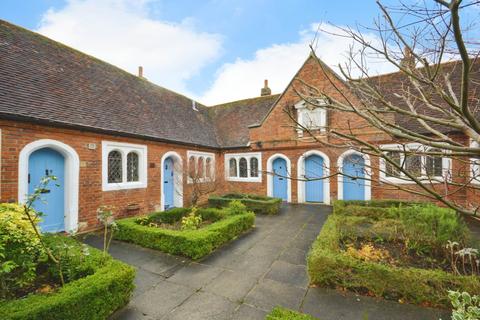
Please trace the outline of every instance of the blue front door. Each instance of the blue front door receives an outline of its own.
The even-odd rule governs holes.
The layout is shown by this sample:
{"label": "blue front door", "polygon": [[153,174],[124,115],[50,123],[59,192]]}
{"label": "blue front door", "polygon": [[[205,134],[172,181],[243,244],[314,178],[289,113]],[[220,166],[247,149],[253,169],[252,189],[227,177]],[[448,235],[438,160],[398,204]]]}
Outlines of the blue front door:
{"label": "blue front door", "polygon": [[344,175],[343,178],[343,200],[365,200],[365,180],[363,179],[365,175],[364,169],[364,160],[362,156],[355,154],[345,157],[343,162],[343,166],[342,171]]}
{"label": "blue front door", "polygon": [[29,160],[29,171],[28,176],[29,194],[33,194],[35,189],[39,186],[41,179],[47,176],[54,176],[58,179],[55,181],[51,181],[42,191],[40,198],[33,203],[33,208],[38,212],[43,212],[42,220],[39,225],[42,232],[57,232],[66,230],[64,222],[65,218],[64,197],[64,165],[65,161],[63,156],[58,152],[49,148],[44,148],[36,151],[31,154]]}
{"label": "blue front door", "polygon": [[164,201],[164,209],[172,208],[174,205],[174,163],[173,159],[169,157],[164,162],[164,173],[163,175],[164,179],[163,183]]}
{"label": "blue front door", "polygon": [[[323,179],[317,179],[323,177],[323,158],[317,155],[311,155],[305,159],[305,177],[307,181],[305,183],[305,202],[324,202],[323,193]],[[309,179],[316,179],[314,180],[307,180]]]}
{"label": "blue front door", "polygon": [[273,197],[280,198],[284,201],[288,200],[287,182],[288,176],[286,159],[278,158],[273,161],[273,174],[274,172],[273,181]]}

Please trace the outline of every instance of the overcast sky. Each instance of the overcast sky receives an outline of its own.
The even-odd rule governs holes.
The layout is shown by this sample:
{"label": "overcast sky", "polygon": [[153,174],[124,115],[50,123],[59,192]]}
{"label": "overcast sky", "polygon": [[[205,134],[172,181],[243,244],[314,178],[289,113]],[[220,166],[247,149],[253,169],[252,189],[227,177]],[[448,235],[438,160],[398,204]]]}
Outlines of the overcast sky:
{"label": "overcast sky", "polygon": [[[113,64],[133,74],[141,64],[144,68],[144,74],[150,81],[196,99],[208,105],[239,99],[258,96],[264,79],[268,79],[274,93],[281,92],[307,57],[309,50],[308,45],[314,37],[319,23],[327,30],[332,25],[353,26],[356,22],[368,26],[378,14],[374,0],[351,1],[343,0],[213,0],[207,1],[181,0],[0,0],[0,18],[35,31]],[[333,66],[344,60],[344,53],[350,44],[347,40],[323,33],[318,36],[318,55],[328,64]],[[380,73],[391,71],[390,67],[380,63],[373,67]]]}

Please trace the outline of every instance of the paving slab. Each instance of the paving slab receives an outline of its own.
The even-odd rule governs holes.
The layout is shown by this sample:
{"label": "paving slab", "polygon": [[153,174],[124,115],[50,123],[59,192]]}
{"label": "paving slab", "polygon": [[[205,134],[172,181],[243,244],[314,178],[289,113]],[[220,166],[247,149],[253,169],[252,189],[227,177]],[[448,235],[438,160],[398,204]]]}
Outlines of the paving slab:
{"label": "paving slab", "polygon": [[232,301],[237,302],[241,302],[247,294],[253,287],[256,283],[257,279],[249,276],[242,272],[226,270],[208,284],[204,289],[205,291],[213,293],[227,298]]}
{"label": "paving slab", "polygon": [[206,285],[222,273],[224,269],[197,263],[193,262],[178,270],[174,275],[167,279],[167,281],[179,284],[193,288],[198,290]]}
{"label": "paving slab", "polygon": [[267,312],[262,310],[246,304],[242,304],[235,312],[230,319],[233,320],[264,320],[266,315],[267,315]]}
{"label": "paving slab", "polygon": [[293,264],[306,266],[307,264],[307,257],[308,251],[306,250],[299,249],[294,247],[290,247],[288,250],[284,250],[277,260],[282,261],[284,261]]}
{"label": "paving slab", "polygon": [[276,306],[280,305],[288,308],[298,310],[306,293],[306,290],[295,286],[268,279],[263,279],[255,286],[245,299],[245,302],[262,310],[269,311]]}
{"label": "paving slab", "polygon": [[265,276],[265,278],[277,281],[282,283],[291,285],[302,288],[307,288],[309,283],[309,279],[307,273],[306,266],[292,264],[284,261],[278,261],[278,260],[273,263],[269,272]]}

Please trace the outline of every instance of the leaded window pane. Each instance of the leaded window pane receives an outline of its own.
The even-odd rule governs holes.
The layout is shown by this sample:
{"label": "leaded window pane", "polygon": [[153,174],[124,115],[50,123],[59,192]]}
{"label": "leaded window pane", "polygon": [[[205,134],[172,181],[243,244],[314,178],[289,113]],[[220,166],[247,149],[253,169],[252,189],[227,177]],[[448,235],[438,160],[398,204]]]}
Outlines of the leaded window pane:
{"label": "leaded window pane", "polygon": [[134,152],[130,152],[127,156],[127,181],[130,182],[134,182],[139,181],[139,158],[138,154]]}
{"label": "leaded window pane", "polygon": [[248,177],[248,164],[246,159],[245,158],[241,158],[239,161],[239,176],[242,177]]}
{"label": "leaded window pane", "polygon": [[[432,177],[439,177],[443,175],[443,160],[441,156],[437,156],[427,155],[426,158],[426,170],[427,176]],[[431,152],[435,152],[439,150],[434,149],[432,150],[428,150]]]}
{"label": "leaded window pane", "polygon": [[[399,169],[398,169],[390,163],[386,161],[385,173],[387,177],[399,177],[400,173]],[[400,152],[395,152],[391,151],[393,152],[387,152],[385,156],[392,160],[397,164],[400,166],[401,162]]]}
{"label": "leaded window pane", "polygon": [[108,155],[108,183],[121,183],[122,181],[122,156],[120,152],[118,151],[111,151]]}
{"label": "leaded window pane", "polygon": [[211,167],[212,166],[212,162],[211,158],[207,158],[206,161],[206,177],[208,178],[212,178],[212,171],[213,171]]}
{"label": "leaded window pane", "polygon": [[197,174],[197,178],[204,178],[204,159],[203,157],[199,157],[198,159]]}
{"label": "leaded window pane", "polygon": [[189,177],[193,179],[194,177],[195,179],[195,158],[196,157],[192,156],[189,158],[188,169]]}
{"label": "leaded window pane", "polygon": [[236,159],[232,158],[229,161],[229,176],[232,177],[236,177],[237,175],[237,164]]}
{"label": "leaded window pane", "polygon": [[250,176],[253,177],[258,177],[258,159],[254,157],[250,159],[250,171],[251,169]]}
{"label": "leaded window pane", "polygon": [[421,176],[422,163],[421,162],[421,156],[419,155],[406,155],[405,160],[405,168],[407,172],[408,172],[415,177],[417,177]]}

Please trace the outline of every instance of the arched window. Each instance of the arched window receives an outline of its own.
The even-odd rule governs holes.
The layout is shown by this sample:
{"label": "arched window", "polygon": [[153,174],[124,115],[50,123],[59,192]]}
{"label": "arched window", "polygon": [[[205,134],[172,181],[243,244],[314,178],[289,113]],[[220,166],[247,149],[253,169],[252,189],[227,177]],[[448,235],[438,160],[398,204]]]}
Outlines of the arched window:
{"label": "arched window", "polygon": [[108,155],[108,183],[121,183],[122,181],[122,156],[120,152],[118,151],[111,151]]}
{"label": "arched window", "polygon": [[[441,177],[443,174],[443,159],[441,156],[433,155],[427,155],[425,159],[425,165],[426,173],[428,177]],[[429,152],[439,152],[439,150],[437,149],[430,149]]]}
{"label": "arched window", "polygon": [[203,179],[205,177],[204,174],[204,159],[203,157],[199,157],[198,159],[197,172],[197,178],[199,179]]}
{"label": "arched window", "polygon": [[212,165],[212,159],[210,158],[206,158],[206,164],[205,168],[206,172],[206,177],[207,179],[211,179],[213,178],[212,174],[213,170]]}
{"label": "arched window", "polygon": [[250,159],[250,176],[253,177],[258,177],[259,174],[258,169],[258,159],[254,157],[253,157],[251,158]]}
{"label": "arched window", "polygon": [[190,178],[194,178],[195,176],[195,167],[196,163],[195,158],[194,156],[190,156],[188,166],[188,173]]}
{"label": "arched window", "polygon": [[127,182],[134,182],[139,181],[139,158],[138,154],[134,152],[130,152],[127,156]]}
{"label": "arched window", "polygon": [[237,177],[237,163],[236,159],[232,158],[229,161],[229,176],[232,177]]}
{"label": "arched window", "polygon": [[239,177],[248,177],[248,164],[246,159],[244,158],[240,158],[239,163]]}

